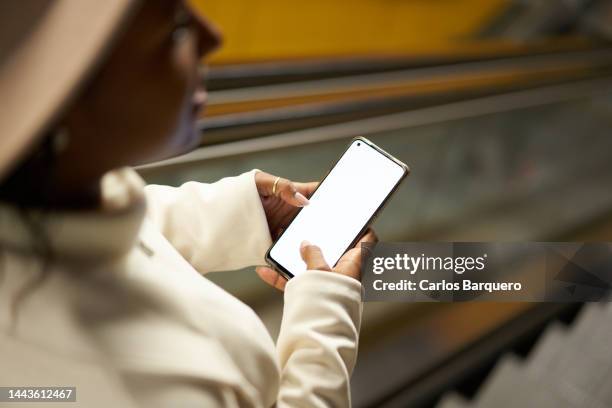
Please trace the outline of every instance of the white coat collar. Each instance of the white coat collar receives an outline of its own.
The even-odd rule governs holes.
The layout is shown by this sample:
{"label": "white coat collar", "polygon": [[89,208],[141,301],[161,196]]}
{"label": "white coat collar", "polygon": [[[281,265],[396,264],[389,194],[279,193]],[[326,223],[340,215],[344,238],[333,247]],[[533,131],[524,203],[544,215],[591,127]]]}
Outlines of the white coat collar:
{"label": "white coat collar", "polygon": [[[27,217],[34,220],[46,240],[55,258],[88,262],[96,262],[102,259],[109,259],[121,256],[130,251],[135,243],[145,214],[144,182],[131,168],[123,168],[106,173],[101,182],[102,203],[100,210],[84,211],[26,211]],[[5,247],[23,252],[34,252],[41,241],[32,237],[34,232],[24,221],[24,212],[6,203],[0,203],[0,247]]]}

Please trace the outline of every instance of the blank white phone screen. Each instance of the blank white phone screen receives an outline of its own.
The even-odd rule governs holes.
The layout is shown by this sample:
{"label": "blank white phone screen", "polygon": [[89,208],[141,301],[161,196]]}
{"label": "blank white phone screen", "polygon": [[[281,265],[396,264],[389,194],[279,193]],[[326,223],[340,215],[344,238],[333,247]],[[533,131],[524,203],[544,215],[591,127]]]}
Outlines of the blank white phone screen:
{"label": "blank white phone screen", "polygon": [[334,266],[345,251],[404,175],[404,168],[364,142],[354,141],[349,147],[310,199],[310,204],[302,209],[270,251],[270,257],[296,277],[307,269],[300,255],[300,244],[304,240],[320,247],[324,257],[330,267]]}

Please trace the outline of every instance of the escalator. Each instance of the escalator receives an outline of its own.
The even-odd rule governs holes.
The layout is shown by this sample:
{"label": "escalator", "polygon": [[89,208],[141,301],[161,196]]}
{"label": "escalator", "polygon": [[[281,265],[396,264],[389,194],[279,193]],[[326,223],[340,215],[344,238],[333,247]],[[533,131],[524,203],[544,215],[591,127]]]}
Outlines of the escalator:
{"label": "escalator", "polygon": [[[184,156],[144,166],[138,169],[148,182],[176,185],[188,180],[211,181],[257,167],[296,180],[319,180],[352,136],[365,135],[409,164],[414,171],[376,223],[377,232],[384,241],[484,241],[609,240],[612,234],[612,138],[612,48],[602,46],[585,49],[543,50],[526,54],[423,60],[353,60],[274,66],[269,64],[214,68],[209,75],[210,105],[207,118],[199,123],[203,134],[201,148]],[[478,406],[480,399],[490,401],[500,381],[495,378],[521,377],[532,360],[543,360],[539,345],[560,341],[581,321],[582,304],[413,304],[367,303],[364,309],[359,361],[353,378],[353,404],[357,407],[431,407]],[[282,296],[260,283],[251,269],[229,274],[215,274],[210,278],[251,305],[264,321],[274,337],[279,331]]]}
{"label": "escalator", "polygon": [[[201,146],[222,146],[226,149],[231,147],[233,142],[243,142],[253,138],[269,148],[271,136],[290,134],[295,131],[306,130],[300,137],[300,143],[309,143],[304,139],[311,130],[327,126],[357,123],[369,118],[378,118],[389,123],[390,128],[399,114],[444,106],[461,108],[461,103],[475,105],[480,101],[496,101],[495,96],[504,103],[504,95],[540,95],[555,94],[552,99],[539,96],[534,98],[550,100],[577,97],[582,93],[605,89],[612,74],[612,48],[602,48],[556,52],[540,52],[510,56],[503,54],[479,60],[431,61],[418,64],[393,62],[375,64],[371,61],[363,67],[363,60],[353,61],[354,69],[347,60],[336,66],[330,63],[322,63],[319,69],[307,74],[296,67],[296,63],[270,71],[259,67],[264,80],[241,70],[232,74],[224,73],[226,67],[212,69],[209,81],[210,91],[208,108],[199,126],[203,134]],[[141,167],[146,173],[172,165],[209,156],[210,149],[202,149],[194,154]],[[328,78],[320,78],[322,69],[329,69]],[[479,114],[476,107],[473,114]]]}

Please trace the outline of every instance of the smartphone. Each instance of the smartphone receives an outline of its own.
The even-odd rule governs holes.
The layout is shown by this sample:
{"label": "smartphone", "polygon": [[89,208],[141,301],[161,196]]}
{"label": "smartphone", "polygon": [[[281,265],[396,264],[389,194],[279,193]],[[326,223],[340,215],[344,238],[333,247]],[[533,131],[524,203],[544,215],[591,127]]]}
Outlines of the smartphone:
{"label": "smartphone", "polygon": [[300,243],[305,240],[320,247],[327,264],[333,267],[347,250],[354,246],[409,172],[409,167],[364,137],[355,137],[348,147],[309,198],[310,204],[301,209],[266,254],[266,261],[281,274],[289,279],[306,271],[306,266],[300,255]]}

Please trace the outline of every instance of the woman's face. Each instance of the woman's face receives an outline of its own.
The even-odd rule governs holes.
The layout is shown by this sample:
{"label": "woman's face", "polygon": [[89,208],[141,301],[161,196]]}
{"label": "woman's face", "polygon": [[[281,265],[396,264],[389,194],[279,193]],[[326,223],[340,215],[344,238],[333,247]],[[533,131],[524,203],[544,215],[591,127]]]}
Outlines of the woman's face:
{"label": "woman's face", "polygon": [[99,170],[105,171],[124,165],[134,165],[164,158],[191,150],[199,140],[199,133],[195,127],[198,114],[206,103],[206,93],[203,87],[203,71],[200,65],[202,58],[220,45],[220,35],[202,16],[195,15],[181,0],[145,0],[115,44],[99,69],[67,113],[63,123],[70,135],[68,145],[62,156],[62,163],[76,163],[84,168],[84,172]]}

